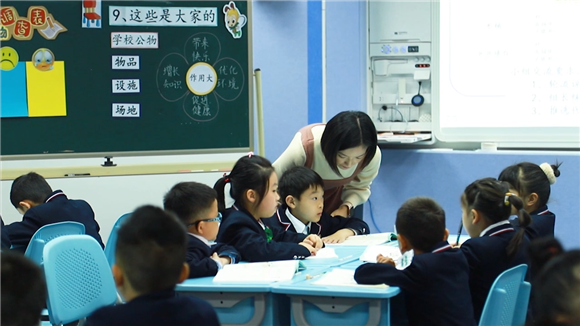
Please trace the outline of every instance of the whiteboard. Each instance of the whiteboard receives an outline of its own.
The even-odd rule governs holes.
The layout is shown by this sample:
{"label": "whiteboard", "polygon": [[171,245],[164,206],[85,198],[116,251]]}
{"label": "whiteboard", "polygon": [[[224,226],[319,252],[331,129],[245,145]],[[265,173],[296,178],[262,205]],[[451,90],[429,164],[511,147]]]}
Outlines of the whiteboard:
{"label": "whiteboard", "polygon": [[575,36],[580,30],[580,0],[523,0],[498,1],[463,0],[459,1],[441,0],[436,7],[432,26],[433,34],[433,97],[434,131],[437,138],[444,141],[468,141],[497,142],[503,146],[518,145],[525,147],[578,147],[580,143],[580,47]]}

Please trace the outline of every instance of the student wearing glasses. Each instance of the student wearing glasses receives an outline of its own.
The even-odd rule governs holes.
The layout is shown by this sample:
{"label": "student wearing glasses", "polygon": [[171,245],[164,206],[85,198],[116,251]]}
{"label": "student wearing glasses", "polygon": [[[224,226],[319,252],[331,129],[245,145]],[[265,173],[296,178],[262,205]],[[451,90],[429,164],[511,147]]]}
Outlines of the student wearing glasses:
{"label": "student wearing glasses", "polygon": [[240,260],[240,256],[234,247],[222,244],[210,244],[216,239],[222,217],[218,210],[216,191],[207,185],[195,182],[181,182],[172,187],[164,198],[164,208],[173,213],[185,224],[188,234],[188,243],[186,257],[186,262],[189,266],[189,278],[215,276],[224,265],[236,263]]}

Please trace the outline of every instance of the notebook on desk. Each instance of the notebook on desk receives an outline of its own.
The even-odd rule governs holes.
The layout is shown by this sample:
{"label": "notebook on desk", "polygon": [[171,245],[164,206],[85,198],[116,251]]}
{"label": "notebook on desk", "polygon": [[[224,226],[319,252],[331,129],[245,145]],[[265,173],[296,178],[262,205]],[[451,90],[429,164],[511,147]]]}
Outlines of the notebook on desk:
{"label": "notebook on desk", "polygon": [[348,237],[344,242],[336,244],[329,244],[335,246],[365,246],[383,244],[392,241],[393,237],[393,233],[389,232],[384,233],[379,233],[362,235],[352,236]]}
{"label": "notebook on desk", "polygon": [[361,261],[372,263],[377,263],[377,256],[380,254],[386,257],[388,257],[394,260],[396,268],[400,270],[404,269],[409,266],[412,261],[414,254],[412,250],[408,251],[402,255],[398,246],[378,245],[371,245],[373,246],[368,246],[360,257]]}
{"label": "notebook on desk", "polygon": [[213,280],[214,283],[268,283],[284,281],[289,281],[294,277],[295,273],[305,268],[303,264],[297,260],[285,260],[283,261],[261,262],[233,264],[225,265],[216,275]]}
{"label": "notebook on desk", "polygon": [[335,268],[330,271],[322,273],[321,274],[312,276],[314,278],[318,278],[317,280],[312,282],[311,285],[334,286],[346,286],[363,287],[382,288],[386,288],[389,286],[385,284],[369,285],[359,284],[355,281],[354,276],[355,270]]}
{"label": "notebook on desk", "polygon": [[315,255],[310,256],[305,259],[309,264],[318,265],[326,265],[338,262],[339,261],[339,257],[333,248],[329,247],[325,247],[318,250]]}

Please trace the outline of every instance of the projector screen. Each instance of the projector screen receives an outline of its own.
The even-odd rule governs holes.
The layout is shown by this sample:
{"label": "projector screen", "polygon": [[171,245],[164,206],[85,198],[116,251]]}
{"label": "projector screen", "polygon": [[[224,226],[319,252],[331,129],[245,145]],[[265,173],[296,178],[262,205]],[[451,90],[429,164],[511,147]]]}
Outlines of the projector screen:
{"label": "projector screen", "polygon": [[433,84],[434,108],[436,135],[442,141],[490,141],[509,144],[520,143],[527,147],[542,146],[575,147],[580,144],[580,6],[580,0],[493,0],[489,1],[473,0],[441,0],[434,16],[433,33]]}

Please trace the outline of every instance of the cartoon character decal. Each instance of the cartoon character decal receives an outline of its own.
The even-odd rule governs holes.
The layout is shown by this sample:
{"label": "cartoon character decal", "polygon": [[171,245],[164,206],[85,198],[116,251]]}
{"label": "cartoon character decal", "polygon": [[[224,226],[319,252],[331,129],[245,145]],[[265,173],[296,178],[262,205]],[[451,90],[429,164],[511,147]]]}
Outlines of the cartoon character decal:
{"label": "cartoon character decal", "polygon": [[243,14],[242,15],[232,0],[228,4],[223,7],[223,12],[225,15],[225,21],[226,27],[233,37],[234,39],[238,39],[242,37],[242,27],[246,25],[247,21],[247,17]]}
{"label": "cartoon character decal", "polygon": [[48,49],[44,48],[40,48],[35,51],[32,57],[32,62],[35,68],[41,71],[49,71],[53,69],[55,58],[53,53]]}

